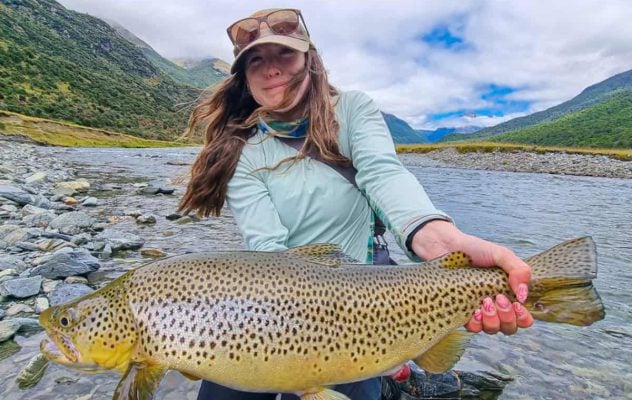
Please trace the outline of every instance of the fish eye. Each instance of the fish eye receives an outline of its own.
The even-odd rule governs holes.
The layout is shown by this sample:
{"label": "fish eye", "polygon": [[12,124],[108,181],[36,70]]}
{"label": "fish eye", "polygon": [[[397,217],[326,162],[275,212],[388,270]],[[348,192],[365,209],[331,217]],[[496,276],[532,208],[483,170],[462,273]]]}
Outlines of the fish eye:
{"label": "fish eye", "polygon": [[61,325],[65,327],[67,327],[69,325],[69,321],[67,317],[61,317],[60,322]]}

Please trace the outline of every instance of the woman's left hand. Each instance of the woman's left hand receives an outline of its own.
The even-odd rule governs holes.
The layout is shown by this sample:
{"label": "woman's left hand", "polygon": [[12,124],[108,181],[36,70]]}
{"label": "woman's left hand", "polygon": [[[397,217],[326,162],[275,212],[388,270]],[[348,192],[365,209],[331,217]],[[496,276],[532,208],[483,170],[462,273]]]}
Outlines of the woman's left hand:
{"label": "woman's left hand", "polygon": [[518,328],[527,328],[533,324],[533,316],[520,304],[527,299],[529,281],[531,276],[531,268],[508,248],[496,244],[462,232],[450,222],[439,220],[427,222],[415,235],[412,241],[412,251],[423,259],[430,260],[454,251],[461,251],[468,255],[475,266],[484,267],[498,266],[508,274],[509,283],[519,301],[512,304],[505,295],[500,294],[495,297],[495,301],[490,298],[485,298],[481,309],[476,310],[473,316],[465,326],[470,332],[478,332],[483,331],[489,334],[494,334],[500,331],[507,335],[514,334]]}

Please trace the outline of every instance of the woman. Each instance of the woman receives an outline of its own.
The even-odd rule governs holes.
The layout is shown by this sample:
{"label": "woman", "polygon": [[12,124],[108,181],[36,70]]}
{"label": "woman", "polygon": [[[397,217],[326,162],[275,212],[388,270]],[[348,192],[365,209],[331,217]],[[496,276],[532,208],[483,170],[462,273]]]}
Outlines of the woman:
{"label": "woman", "polygon": [[[191,180],[179,207],[187,213],[194,210],[203,215],[218,215],[226,201],[229,205],[249,250],[280,251],[294,246],[312,243],[338,243],[347,254],[365,263],[372,263],[376,249],[374,233],[377,214],[394,235],[398,244],[411,259],[431,259],[459,249],[469,255],[477,267],[500,265],[509,275],[509,281],[519,300],[526,299],[531,269],[509,249],[463,233],[454,226],[448,216],[434,207],[415,177],[404,168],[396,156],[392,140],[380,112],[372,100],[360,92],[341,93],[328,83],[326,72],[299,11],[291,9],[261,10],[227,28],[236,56],[230,74],[209,99],[202,100],[191,115],[189,133],[199,124],[206,124],[205,146],[194,163]],[[495,301],[488,297],[466,326],[472,332],[514,334],[519,327],[529,327],[533,321],[531,315],[517,302],[513,304],[503,295],[497,295]],[[242,393],[205,381],[198,399],[274,399],[276,395]],[[379,400],[379,380],[371,379],[367,381],[338,386],[336,390],[344,393],[352,399]],[[340,170],[349,170],[350,165],[356,168],[355,181],[342,175]]]}

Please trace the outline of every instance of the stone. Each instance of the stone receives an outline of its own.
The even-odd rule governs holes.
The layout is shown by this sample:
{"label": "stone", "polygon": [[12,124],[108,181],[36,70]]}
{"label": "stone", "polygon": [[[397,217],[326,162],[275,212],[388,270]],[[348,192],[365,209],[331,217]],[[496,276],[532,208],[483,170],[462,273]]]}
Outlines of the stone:
{"label": "stone", "polygon": [[160,249],[156,248],[144,248],[140,250],[140,254],[145,257],[157,258],[166,256],[167,254],[166,252]]}
{"label": "stone", "polygon": [[90,228],[96,221],[89,215],[79,211],[75,211],[62,214],[57,217],[50,222],[49,228],[58,229],[62,233],[72,235],[80,233],[85,229]]}
{"label": "stone", "polygon": [[76,193],[80,193],[87,192],[90,188],[90,184],[87,180],[83,179],[79,179],[74,181],[70,181],[60,182],[55,185],[53,189],[53,193],[58,194],[64,194],[70,196],[74,195]]}
{"label": "stone", "polygon": [[46,297],[37,297],[35,301],[35,311],[38,315],[39,314],[44,311],[50,306],[49,301]]}
{"label": "stone", "polygon": [[79,202],[74,197],[68,196],[63,198],[62,202],[67,205],[72,206],[76,205]]}
{"label": "stone", "polygon": [[72,236],[70,240],[73,244],[77,245],[81,245],[86,243],[88,242],[92,239],[92,235],[91,235],[87,233],[80,233],[80,234]]}
{"label": "stone", "polygon": [[47,180],[47,173],[40,171],[38,171],[31,175],[26,178],[25,181],[26,183],[30,184],[43,182]]}
{"label": "stone", "polygon": [[14,230],[2,238],[2,240],[6,242],[9,245],[15,244],[15,243],[28,240],[30,237],[28,228],[19,228]]}
{"label": "stone", "polygon": [[42,196],[38,195],[33,195],[22,189],[9,185],[0,184],[0,198],[4,198],[9,200],[21,206],[24,206],[28,204],[43,208],[50,208],[50,201],[46,198]]}
{"label": "stone", "polygon": [[86,207],[96,207],[98,204],[98,199],[94,197],[88,197],[84,199],[81,204]]}
{"label": "stone", "polygon": [[167,220],[172,221],[176,220],[183,217],[181,216],[183,215],[176,213],[171,213],[165,217]]}
{"label": "stone", "polygon": [[44,228],[48,227],[50,223],[56,216],[52,213],[42,213],[38,214],[28,215],[23,217],[22,221],[26,226],[31,227],[39,227]]}
{"label": "stone", "polygon": [[42,281],[42,276],[32,276],[34,277],[12,279],[3,282],[0,286],[2,291],[11,296],[18,298],[27,298],[36,295],[40,292]]}
{"label": "stone", "polygon": [[13,269],[19,273],[27,269],[27,264],[23,260],[18,257],[9,255],[0,255],[0,271],[2,270]]}
{"label": "stone", "polygon": [[112,252],[124,250],[136,250],[142,247],[145,241],[141,237],[129,233],[112,231],[113,230],[106,230],[99,234],[97,238],[104,241],[111,246]]}
{"label": "stone", "polygon": [[23,216],[34,215],[49,212],[49,210],[34,206],[30,204],[27,204],[22,208],[21,212]]}
{"label": "stone", "polygon": [[6,316],[8,317],[12,317],[20,313],[33,313],[34,309],[25,304],[18,303],[10,306],[6,311]]}
{"label": "stone", "polygon": [[143,214],[145,215],[140,215],[136,220],[137,223],[142,224],[155,224],[156,222],[156,218],[154,215],[150,214]]}
{"label": "stone", "polygon": [[16,247],[22,250],[27,251],[36,251],[39,249],[38,248],[35,244],[28,242],[17,242],[13,245]]}
{"label": "stone", "polygon": [[0,210],[2,210],[10,213],[14,213],[18,211],[18,209],[16,206],[8,204],[7,204],[0,206]]}
{"label": "stone", "polygon": [[62,281],[58,280],[54,280],[48,279],[44,278],[46,279],[43,279],[42,287],[42,291],[46,294],[48,294],[54,291],[54,290],[58,285],[62,283]]}
{"label": "stone", "polygon": [[51,251],[55,251],[60,249],[64,247],[76,248],[76,245],[70,242],[59,239],[41,239],[36,242],[37,248],[38,250],[46,252]]}
{"label": "stone", "polygon": [[86,285],[81,283],[69,284],[62,283],[57,286],[49,296],[50,305],[55,306],[66,303],[74,299],[85,295],[94,292],[94,290]]}
{"label": "stone", "polygon": [[19,331],[38,331],[42,329],[38,321],[39,320],[28,318],[14,318],[10,319],[7,319],[0,321],[0,343],[11,338]]}
{"label": "stone", "polygon": [[128,210],[124,211],[124,213],[125,216],[129,216],[135,218],[136,218],[143,214],[144,213],[140,210]]}
{"label": "stone", "polygon": [[71,249],[71,252],[57,252],[41,264],[31,270],[31,275],[40,275],[43,277],[51,279],[60,278],[76,275],[83,275],[98,270],[100,266],[99,261],[87,251],[83,249]]}
{"label": "stone", "polygon": [[174,223],[179,224],[185,224],[194,222],[198,222],[200,220],[197,216],[191,215],[187,215],[174,221]]}
{"label": "stone", "polygon": [[13,277],[18,275],[18,272],[14,269],[12,268],[8,268],[10,269],[7,269],[0,271],[0,281],[5,281],[9,279],[12,279]]}
{"label": "stone", "polygon": [[88,283],[88,279],[84,277],[80,276],[70,276],[64,279],[64,283],[68,284],[79,283],[86,284]]}

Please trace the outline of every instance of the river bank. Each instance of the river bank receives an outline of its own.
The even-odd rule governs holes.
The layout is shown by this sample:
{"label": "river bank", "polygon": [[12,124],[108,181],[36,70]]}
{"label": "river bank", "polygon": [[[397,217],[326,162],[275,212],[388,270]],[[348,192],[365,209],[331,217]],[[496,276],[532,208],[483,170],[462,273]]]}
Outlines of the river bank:
{"label": "river bank", "polygon": [[523,151],[466,152],[462,153],[453,148],[444,148],[422,154],[406,153],[398,154],[406,166],[417,166],[448,167],[467,169],[551,174],[632,179],[632,161],[621,161],[604,155],[574,154],[555,152],[542,153]]}

